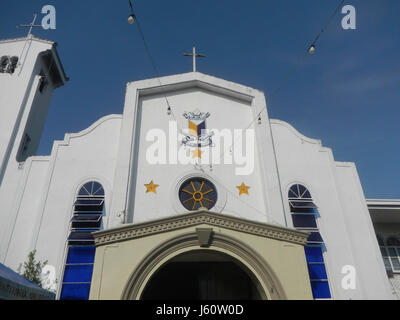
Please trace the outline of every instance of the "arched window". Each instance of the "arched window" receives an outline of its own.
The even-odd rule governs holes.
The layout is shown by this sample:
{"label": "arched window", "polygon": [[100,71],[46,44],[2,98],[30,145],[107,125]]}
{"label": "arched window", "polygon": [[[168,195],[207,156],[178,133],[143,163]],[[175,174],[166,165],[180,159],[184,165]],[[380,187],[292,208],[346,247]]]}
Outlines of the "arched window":
{"label": "arched window", "polygon": [[60,300],[85,300],[89,298],[89,294],[93,269],[95,251],[94,240],[91,233],[102,229],[102,217],[104,213],[104,188],[97,182],[92,181],[83,185],[79,191],[75,202],[73,216],[71,220],[69,237],[68,238],[68,252],[64,272]]}
{"label": "arched window", "polygon": [[308,268],[311,286],[314,299],[331,298],[330,290],[326,270],[323,256],[324,244],[322,237],[319,232],[316,219],[318,216],[318,212],[317,207],[314,203],[310,193],[307,188],[299,184],[293,184],[289,190],[288,195],[290,210],[294,227],[299,230],[310,232],[305,248],[305,252]]}

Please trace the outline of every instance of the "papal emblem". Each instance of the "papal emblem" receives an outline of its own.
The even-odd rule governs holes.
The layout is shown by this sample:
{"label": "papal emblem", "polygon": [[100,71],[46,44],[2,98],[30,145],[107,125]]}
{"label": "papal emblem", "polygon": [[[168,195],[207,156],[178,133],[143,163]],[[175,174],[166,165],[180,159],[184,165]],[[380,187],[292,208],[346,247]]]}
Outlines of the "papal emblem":
{"label": "papal emblem", "polygon": [[188,130],[189,134],[186,135],[181,143],[190,147],[197,147],[199,148],[208,146],[212,144],[211,138],[214,133],[208,133],[206,129],[206,120],[210,115],[210,113],[196,112],[186,112],[182,115],[188,120]]}

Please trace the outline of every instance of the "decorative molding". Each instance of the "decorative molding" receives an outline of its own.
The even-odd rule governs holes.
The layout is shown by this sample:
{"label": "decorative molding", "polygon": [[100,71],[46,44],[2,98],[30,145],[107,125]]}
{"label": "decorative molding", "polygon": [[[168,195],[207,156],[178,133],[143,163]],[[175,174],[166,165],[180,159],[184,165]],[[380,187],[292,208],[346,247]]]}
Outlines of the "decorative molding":
{"label": "decorative molding", "polygon": [[239,218],[228,216],[204,210],[197,211],[143,223],[126,225],[106,230],[94,232],[93,234],[96,246],[104,245],[117,242],[126,241],[138,238],[185,228],[198,225],[205,224],[212,226],[224,228],[258,236],[305,245],[309,234],[305,232],[269,224],[256,222]]}

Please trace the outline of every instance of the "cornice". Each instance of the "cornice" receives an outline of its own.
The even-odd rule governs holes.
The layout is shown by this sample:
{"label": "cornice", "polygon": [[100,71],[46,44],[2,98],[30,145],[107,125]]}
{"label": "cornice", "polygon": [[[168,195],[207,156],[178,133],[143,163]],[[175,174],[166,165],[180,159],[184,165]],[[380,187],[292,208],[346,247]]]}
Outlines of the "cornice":
{"label": "cornice", "polygon": [[306,244],[308,233],[288,228],[270,224],[256,222],[226,215],[212,212],[205,210],[198,211],[184,214],[137,224],[129,224],[114,228],[93,233],[95,241],[95,245],[98,246],[145,237],[157,234],[185,228],[202,224],[206,224],[211,226],[220,227],[240,232],[278,240],[290,242],[302,245]]}
{"label": "cornice", "polygon": [[52,45],[56,45],[56,42],[50,40],[44,39],[31,35],[31,37],[23,37],[4,39],[0,39],[0,44],[3,43],[16,42],[20,41],[33,40],[44,43]]}
{"label": "cornice", "polygon": [[195,87],[210,91],[243,101],[249,104],[253,101],[257,94],[263,93],[261,91],[236,83],[198,72],[191,72],[189,73],[179,74],[157,78],[136,81],[127,83],[127,86],[137,90],[142,97],[145,97],[149,95],[158,94]]}

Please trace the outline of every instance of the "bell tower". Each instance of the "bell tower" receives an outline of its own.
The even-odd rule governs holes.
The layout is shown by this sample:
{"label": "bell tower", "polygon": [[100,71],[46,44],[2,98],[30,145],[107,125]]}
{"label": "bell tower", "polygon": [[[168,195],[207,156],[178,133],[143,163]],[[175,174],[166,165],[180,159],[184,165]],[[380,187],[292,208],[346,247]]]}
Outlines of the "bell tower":
{"label": "bell tower", "polygon": [[1,209],[0,216],[0,262],[4,259],[16,219],[16,213],[15,206],[17,202],[18,187],[23,175],[23,169],[25,160],[36,153],[45,122],[54,89],[63,85],[68,81],[56,50],[56,43],[50,41],[37,38],[31,34],[23,38],[0,40],[0,205]]}
{"label": "bell tower", "polygon": [[30,34],[25,38],[0,40],[0,163],[0,184],[2,183],[8,166],[14,166],[24,161],[28,157],[35,154],[38,146],[52,96],[53,90],[63,85],[68,80],[66,76],[56,50],[56,43],[37,38]]}

